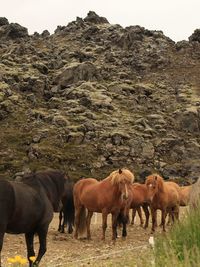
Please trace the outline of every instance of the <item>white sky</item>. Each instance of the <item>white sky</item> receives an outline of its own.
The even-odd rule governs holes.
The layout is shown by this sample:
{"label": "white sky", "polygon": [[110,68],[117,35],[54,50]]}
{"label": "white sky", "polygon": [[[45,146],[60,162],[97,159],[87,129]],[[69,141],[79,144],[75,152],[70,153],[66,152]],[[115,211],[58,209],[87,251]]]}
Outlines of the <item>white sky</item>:
{"label": "white sky", "polygon": [[175,41],[186,40],[193,33],[195,29],[200,28],[200,0],[117,0],[43,0],[0,0],[0,16],[5,17],[11,22],[16,22],[27,28],[30,35],[36,31],[40,33],[46,29],[52,34],[58,25],[66,26],[70,22],[76,19],[77,16],[84,18],[90,10],[95,11],[98,15],[106,17],[111,24],[119,24],[124,27],[132,25],[139,25],[151,30],[162,30],[164,34]]}

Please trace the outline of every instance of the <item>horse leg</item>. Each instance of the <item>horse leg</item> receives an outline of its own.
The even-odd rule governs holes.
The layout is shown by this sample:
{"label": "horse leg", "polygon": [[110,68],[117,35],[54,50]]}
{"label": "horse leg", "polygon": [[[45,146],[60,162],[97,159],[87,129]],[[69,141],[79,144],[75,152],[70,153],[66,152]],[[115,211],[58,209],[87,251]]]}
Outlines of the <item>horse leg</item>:
{"label": "horse leg", "polygon": [[78,239],[78,230],[80,222],[80,217],[81,207],[77,207],[75,211],[75,225],[74,238],[77,239]]}
{"label": "horse leg", "polygon": [[138,216],[139,214],[140,222],[140,226],[143,226],[144,222],[142,216],[142,214],[141,207],[138,207],[137,210]]}
{"label": "horse leg", "polygon": [[[166,213],[165,213],[165,220],[166,220],[168,214],[168,222],[170,222],[170,214],[172,213],[166,211]],[[163,226],[162,219],[161,219],[160,225],[159,225],[161,227]],[[162,217],[161,217],[162,218]]]}
{"label": "horse leg", "polygon": [[62,218],[63,220],[61,226],[61,233],[65,233],[65,214],[63,209],[62,214]]}
{"label": "horse leg", "polygon": [[125,214],[124,214],[122,222],[123,227],[122,230],[122,237],[124,237],[124,239],[127,235],[127,231],[126,228],[127,230],[127,225],[129,218],[128,219],[129,214],[127,213]]}
{"label": "horse leg", "polygon": [[143,210],[145,214],[145,218],[146,218],[144,227],[145,229],[148,228],[149,223],[149,219],[150,213],[149,212],[148,205],[147,204],[143,204],[142,208],[143,206]]}
{"label": "horse leg", "polygon": [[112,213],[112,240],[115,241],[117,237],[117,220],[118,214],[116,213]]}
{"label": "horse leg", "polygon": [[87,230],[87,239],[90,240],[91,238],[90,228],[91,220],[93,213],[94,212],[88,211],[87,220],[86,218]]}
{"label": "horse leg", "polygon": [[167,225],[169,226],[173,221],[174,223],[174,216],[172,212],[170,211],[168,214],[168,220]]}
{"label": "horse leg", "polygon": [[179,221],[179,206],[178,204],[175,208],[174,206],[173,214],[174,218],[173,216],[173,223],[175,219],[178,221]]}
{"label": "horse leg", "polygon": [[136,215],[136,208],[133,208],[132,211],[132,219],[131,224],[133,225],[134,224],[134,220]]}
{"label": "horse leg", "polygon": [[33,263],[30,259],[30,257],[36,256],[35,255],[33,242],[34,236],[34,232],[30,232],[32,233],[26,233],[25,236],[26,243],[27,249],[27,257],[29,262],[29,266],[32,267],[33,265]]}
{"label": "horse leg", "polygon": [[154,212],[156,213],[155,216],[155,227],[159,226],[158,225],[157,218],[157,210]]}
{"label": "horse leg", "polygon": [[151,207],[152,222],[152,227],[151,231],[152,233],[155,232],[156,222],[156,220],[157,214],[155,209]]}
{"label": "horse leg", "polygon": [[[63,214],[63,210],[62,209],[59,213],[59,226],[58,231],[62,233],[64,233],[64,227],[65,223]],[[62,220],[63,218],[63,222]]]}
{"label": "horse leg", "polygon": [[166,231],[165,226],[166,214],[167,214],[165,209],[163,209],[161,213],[161,222],[163,229],[164,233]]}
{"label": "horse leg", "polygon": [[105,234],[107,226],[107,215],[108,215],[107,211],[103,210],[102,213],[102,238],[100,239],[105,240]]}
{"label": "horse leg", "polygon": [[58,231],[60,232],[61,231],[61,227],[62,215],[62,211],[60,211],[59,214],[59,222]]}
{"label": "horse leg", "polygon": [[46,227],[43,227],[37,231],[39,239],[39,243],[40,243],[38,255],[34,264],[34,265],[38,266],[40,261],[41,261],[41,259],[45,253],[46,251],[46,243],[48,228],[48,226],[44,226]]}
{"label": "horse leg", "polygon": [[71,234],[73,231],[72,223],[69,223],[68,229],[68,233]]}
{"label": "horse leg", "polygon": [[1,253],[3,245],[3,241],[5,232],[1,232],[0,235],[0,267],[2,266],[1,263]]}

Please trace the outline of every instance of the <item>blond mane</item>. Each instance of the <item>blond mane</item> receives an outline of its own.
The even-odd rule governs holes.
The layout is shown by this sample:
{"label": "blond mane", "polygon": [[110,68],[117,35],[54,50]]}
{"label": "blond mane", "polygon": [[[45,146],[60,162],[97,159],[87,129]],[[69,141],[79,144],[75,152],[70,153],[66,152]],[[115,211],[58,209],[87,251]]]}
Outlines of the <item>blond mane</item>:
{"label": "blond mane", "polygon": [[164,181],[163,179],[159,174],[155,173],[153,174],[148,176],[146,180],[146,184],[147,182],[156,181],[158,186],[159,191],[163,191],[164,189]]}
{"label": "blond mane", "polygon": [[134,176],[132,172],[127,169],[123,168],[124,169],[120,169],[112,172],[107,178],[112,181],[111,182],[114,186],[114,184],[118,184],[122,181],[124,181],[128,183],[133,183],[134,179]]}

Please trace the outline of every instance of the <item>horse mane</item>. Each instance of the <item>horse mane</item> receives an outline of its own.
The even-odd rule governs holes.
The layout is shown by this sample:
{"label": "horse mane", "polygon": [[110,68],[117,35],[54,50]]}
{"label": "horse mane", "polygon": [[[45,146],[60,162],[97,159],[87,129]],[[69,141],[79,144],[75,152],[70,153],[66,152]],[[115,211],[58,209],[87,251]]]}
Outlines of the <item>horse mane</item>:
{"label": "horse mane", "polygon": [[123,168],[124,169],[120,169],[112,172],[107,178],[107,179],[111,180],[111,182],[113,185],[118,184],[122,181],[126,181],[128,183],[133,183],[134,179],[134,176],[132,172],[127,169]]}
{"label": "horse mane", "polygon": [[37,178],[36,177],[36,173],[34,172],[35,173],[30,173],[26,174],[21,178],[20,182],[21,184],[21,182],[26,184],[30,186],[39,186],[39,182]]}
{"label": "horse mane", "polygon": [[155,173],[155,177],[157,177],[158,187],[159,191],[162,192],[164,191],[164,181],[162,177],[160,175],[156,174]]}
{"label": "horse mane", "polygon": [[65,174],[57,170],[46,170],[44,171],[40,171],[28,174],[22,178],[22,182],[30,186],[37,188],[37,189],[42,187],[46,192],[47,196],[52,200],[54,199],[55,203],[54,210],[57,210],[56,206],[58,206],[61,195],[62,196],[64,188],[65,181]]}

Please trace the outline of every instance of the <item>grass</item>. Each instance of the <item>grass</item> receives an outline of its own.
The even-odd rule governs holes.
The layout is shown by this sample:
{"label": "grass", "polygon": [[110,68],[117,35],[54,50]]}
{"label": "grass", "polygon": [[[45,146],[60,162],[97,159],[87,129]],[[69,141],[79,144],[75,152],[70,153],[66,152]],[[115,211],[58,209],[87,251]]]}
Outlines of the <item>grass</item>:
{"label": "grass", "polygon": [[199,224],[200,220],[200,209],[196,209],[198,210],[188,212],[186,216],[182,222],[176,224],[169,233],[165,237],[161,237],[156,240],[155,247],[155,266],[158,267],[162,266],[164,267],[168,267],[174,266],[179,267],[193,267],[200,266],[200,228]]}

